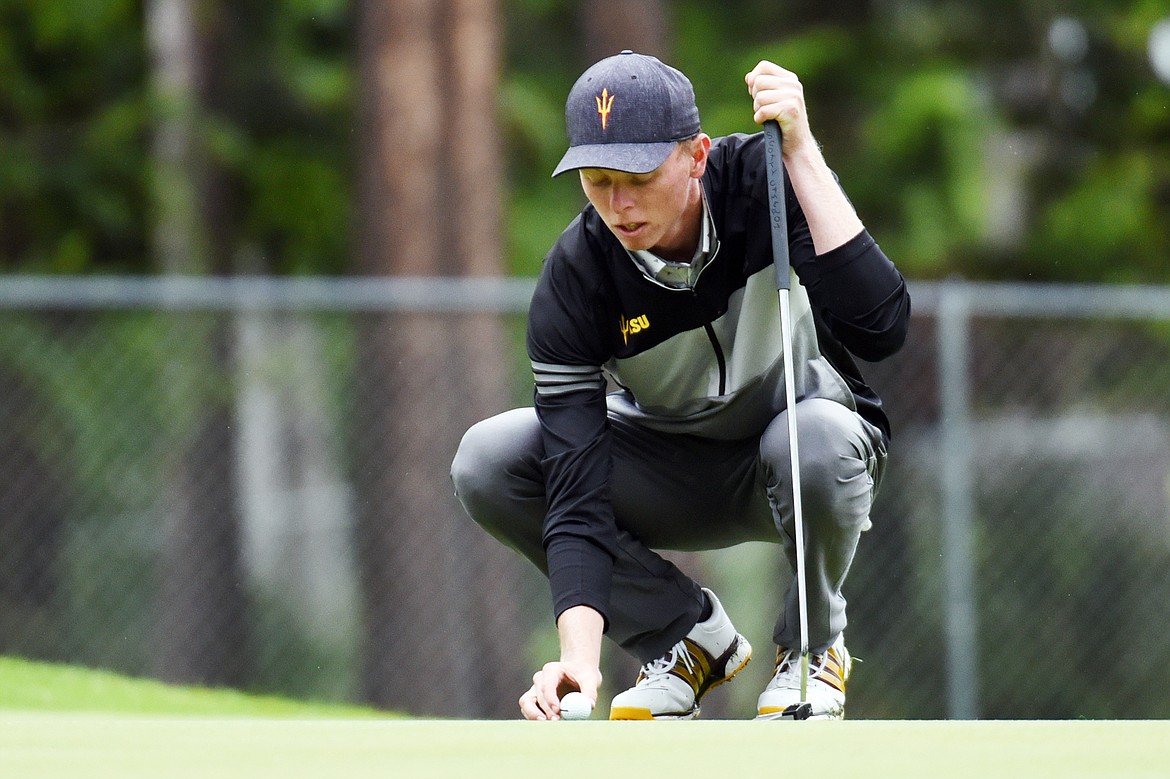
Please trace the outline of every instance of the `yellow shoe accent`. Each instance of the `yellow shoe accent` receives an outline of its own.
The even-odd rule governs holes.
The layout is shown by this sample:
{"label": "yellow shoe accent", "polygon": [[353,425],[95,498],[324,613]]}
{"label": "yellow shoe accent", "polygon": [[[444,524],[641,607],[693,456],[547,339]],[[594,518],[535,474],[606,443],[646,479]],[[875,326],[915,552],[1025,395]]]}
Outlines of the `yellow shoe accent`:
{"label": "yellow shoe accent", "polygon": [[612,707],[610,714],[609,720],[653,720],[654,718],[649,709],[633,707]]}

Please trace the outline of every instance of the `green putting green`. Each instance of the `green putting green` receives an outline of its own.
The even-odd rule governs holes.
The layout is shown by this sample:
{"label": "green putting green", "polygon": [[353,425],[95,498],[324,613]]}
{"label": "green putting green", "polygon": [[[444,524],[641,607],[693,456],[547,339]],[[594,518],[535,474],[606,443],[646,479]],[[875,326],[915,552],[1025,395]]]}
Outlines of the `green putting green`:
{"label": "green putting green", "polygon": [[784,777],[936,779],[1170,777],[1170,721],[860,721],[787,723],[719,720],[670,723],[408,720],[367,709],[297,702],[230,691],[181,688],[99,672],[0,658],[0,777],[118,779],[208,777],[327,777],[516,777],[547,774],[553,777]]}
{"label": "green putting green", "polygon": [[898,721],[787,723],[723,721],[667,723],[331,720],[135,716],[43,713],[0,713],[0,766],[5,777],[60,777],[286,777],[513,777],[547,774],[554,777],[652,777],[681,776],[780,777],[979,777],[1061,777],[1166,777],[1170,767],[1170,722],[1073,721],[925,722]]}

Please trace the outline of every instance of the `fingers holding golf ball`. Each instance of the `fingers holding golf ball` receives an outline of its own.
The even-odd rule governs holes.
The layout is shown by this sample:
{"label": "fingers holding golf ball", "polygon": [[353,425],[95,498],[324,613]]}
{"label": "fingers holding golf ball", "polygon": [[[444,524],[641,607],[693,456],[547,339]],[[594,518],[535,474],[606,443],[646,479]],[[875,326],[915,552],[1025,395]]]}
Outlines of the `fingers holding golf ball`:
{"label": "fingers holding golf ball", "polygon": [[[586,718],[593,708],[600,682],[600,671],[587,665],[562,662],[549,662],[533,675],[533,684],[519,699],[521,714],[528,720],[562,719],[563,699],[573,693],[580,695],[588,704]],[[580,702],[574,703],[570,700],[570,708],[574,713],[584,708]]]}

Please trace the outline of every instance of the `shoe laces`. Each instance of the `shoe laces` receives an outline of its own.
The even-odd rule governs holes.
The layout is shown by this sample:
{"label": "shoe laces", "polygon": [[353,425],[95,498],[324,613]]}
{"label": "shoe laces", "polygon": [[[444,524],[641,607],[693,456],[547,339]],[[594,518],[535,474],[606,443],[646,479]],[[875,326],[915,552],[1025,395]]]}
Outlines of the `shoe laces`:
{"label": "shoe laces", "polygon": [[[776,679],[791,675],[799,678],[800,670],[800,653],[798,649],[780,649],[778,653]],[[809,679],[817,678],[825,668],[829,652],[819,655],[809,654]]]}
{"label": "shoe laces", "polygon": [[641,669],[641,682],[651,683],[659,680],[669,675],[672,670],[681,662],[693,676],[696,672],[695,666],[690,653],[684,641],[680,640],[671,649],[668,653],[643,665]]}

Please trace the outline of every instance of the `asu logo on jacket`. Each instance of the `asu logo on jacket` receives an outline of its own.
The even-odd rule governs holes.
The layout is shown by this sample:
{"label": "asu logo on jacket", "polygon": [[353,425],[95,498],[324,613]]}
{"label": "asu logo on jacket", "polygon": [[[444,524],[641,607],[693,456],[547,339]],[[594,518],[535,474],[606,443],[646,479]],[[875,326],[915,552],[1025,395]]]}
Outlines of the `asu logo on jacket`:
{"label": "asu logo on jacket", "polygon": [[623,344],[628,345],[630,335],[634,335],[650,327],[647,315],[643,314],[628,320],[624,315],[619,317],[619,325],[623,338]]}

